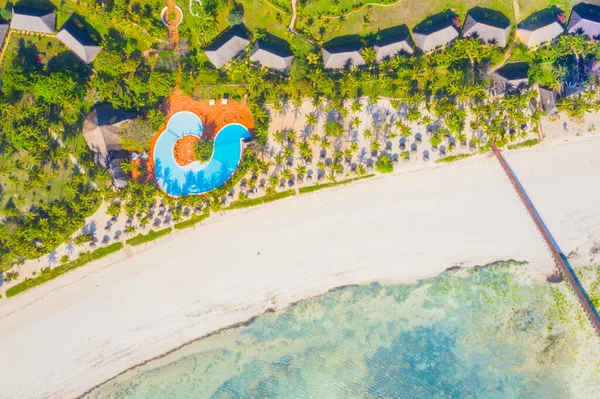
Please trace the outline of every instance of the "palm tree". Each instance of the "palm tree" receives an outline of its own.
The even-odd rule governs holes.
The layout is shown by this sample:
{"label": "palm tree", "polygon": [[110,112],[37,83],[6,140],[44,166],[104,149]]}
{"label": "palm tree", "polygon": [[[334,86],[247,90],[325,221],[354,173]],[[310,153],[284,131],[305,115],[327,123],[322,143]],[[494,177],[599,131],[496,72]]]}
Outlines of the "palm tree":
{"label": "palm tree", "polygon": [[299,144],[298,148],[301,158],[305,159],[305,160],[309,159],[312,155],[312,150],[308,142],[304,141]]}
{"label": "palm tree", "polygon": [[288,130],[286,134],[288,142],[291,144],[295,142],[297,138],[298,135],[296,131],[292,129],[290,130]]}
{"label": "palm tree", "polygon": [[366,63],[370,65],[374,63],[376,61],[377,55],[373,47],[364,47],[362,51],[362,56]]}
{"label": "palm tree", "polygon": [[321,55],[317,53],[311,53],[307,54],[307,61],[309,65],[318,65],[321,60]]}
{"label": "palm tree", "polygon": [[353,101],[352,106],[351,104],[351,109],[353,113],[360,112],[362,109],[362,105],[360,101],[360,100],[356,99],[358,100]]}
{"label": "palm tree", "polygon": [[307,172],[307,170],[306,166],[302,165],[298,165],[295,169],[298,180],[303,181],[304,178]]}
{"label": "palm tree", "polygon": [[277,130],[273,138],[275,142],[281,144],[282,148],[283,147],[283,143],[285,139],[284,134],[282,131]]}
{"label": "palm tree", "polygon": [[367,174],[367,170],[364,164],[359,164],[357,167],[356,172],[358,176],[362,176]]}
{"label": "palm tree", "polygon": [[311,113],[309,113],[306,117],[306,121],[307,125],[312,127],[316,125],[317,123],[317,115],[313,112]]}

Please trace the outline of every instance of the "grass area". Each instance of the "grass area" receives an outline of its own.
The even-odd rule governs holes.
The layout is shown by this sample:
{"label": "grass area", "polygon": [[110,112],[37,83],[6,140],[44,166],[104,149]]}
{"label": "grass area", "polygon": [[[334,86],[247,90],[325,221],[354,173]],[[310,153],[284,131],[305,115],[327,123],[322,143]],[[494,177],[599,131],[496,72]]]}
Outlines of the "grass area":
{"label": "grass area", "polygon": [[6,292],[6,296],[9,298],[36,286],[38,286],[62,275],[70,271],[80,267],[94,260],[96,260],[116,252],[122,249],[123,243],[117,242],[105,247],[99,248],[92,252],[82,252],[76,260],[67,263],[56,267],[52,269],[44,269],[40,275],[34,278],[28,278],[12,287],[9,288]]}
{"label": "grass area", "polygon": [[363,176],[359,177],[341,181],[337,182],[333,182],[321,184],[317,184],[312,186],[303,187],[299,189],[299,194],[304,194],[314,192],[322,189],[329,188],[337,186],[342,186],[361,180],[373,177],[375,175],[373,174]]}
{"label": "grass area", "polygon": [[173,228],[170,227],[163,229],[155,231],[156,230],[151,230],[146,234],[141,234],[141,233],[134,237],[126,240],[126,245],[136,246],[140,245],[144,243],[150,242],[159,238],[167,235],[171,233],[172,229]]}
{"label": "grass area", "polygon": [[238,200],[231,203],[229,207],[226,208],[227,210],[240,209],[268,203],[295,195],[296,194],[295,190],[291,189],[284,191],[266,195],[258,198]]}
{"label": "grass area", "polygon": [[189,228],[194,226],[203,220],[204,220],[210,216],[210,212],[206,211],[199,215],[192,215],[189,219],[175,224],[174,227],[177,230],[181,230]]}
{"label": "grass area", "polygon": [[416,0],[403,0],[394,5],[366,7],[360,11],[350,13],[342,18],[339,17],[340,13],[332,8],[329,14],[336,18],[329,18],[311,14],[312,10],[320,10],[326,7],[325,4],[331,4],[332,0],[314,0],[312,8],[306,7],[300,14],[297,24],[298,28],[310,30],[315,37],[319,37],[319,31],[323,31],[323,40],[327,41],[334,37],[346,35],[363,35],[375,32],[378,30],[405,24],[411,29],[428,17],[450,8],[460,16],[462,22],[468,11],[475,6],[480,6],[500,11],[513,21],[514,15],[512,0],[458,0],[449,4],[446,0],[432,0],[428,1]]}
{"label": "grass area", "polygon": [[2,62],[5,65],[10,65],[10,63],[20,47],[29,46],[34,46],[38,49],[40,58],[42,62],[46,62],[53,57],[63,52],[68,52],[69,50],[56,38],[45,36],[35,36],[25,35],[12,32],[9,43],[7,43],[6,52]]}
{"label": "grass area", "polygon": [[456,155],[452,155],[436,160],[435,163],[449,163],[471,157],[474,154],[458,154]]}
{"label": "grass area", "polygon": [[512,144],[510,144],[506,147],[510,150],[514,150],[518,149],[531,147],[538,144],[539,140],[537,138],[533,139],[529,139],[520,143]]}
{"label": "grass area", "polygon": [[[536,12],[544,9],[553,5],[555,5],[559,8],[563,10],[567,19],[569,18],[571,10],[573,6],[584,1],[581,0],[517,0],[519,5],[520,18],[519,22],[525,19],[532,14]],[[587,0],[584,2],[600,5],[600,2],[597,0]]]}
{"label": "grass area", "polygon": [[250,30],[254,30],[258,28],[263,28],[274,35],[287,40],[292,40],[287,30],[291,21],[292,13],[276,5],[274,7],[273,2],[268,2],[265,0],[244,0],[240,2],[244,8],[244,23]]}
{"label": "grass area", "polygon": [[[65,184],[70,181],[75,172],[72,165],[68,159],[53,163],[35,158],[26,150],[19,151],[0,151],[0,216],[4,214],[3,210],[8,204],[24,211],[43,202],[48,202],[59,199],[69,199],[74,194],[65,188]],[[20,49],[28,49],[22,51],[35,51],[42,63],[46,63],[55,56],[65,53],[71,55],[64,45],[56,39],[51,37],[22,35],[14,33],[7,45],[6,52],[0,68],[7,68],[12,65],[14,57]],[[53,143],[48,151],[54,153],[57,149],[59,144]]]}
{"label": "grass area", "polygon": [[[74,194],[65,189],[65,185],[75,173],[71,164],[68,160],[54,163],[46,162],[41,162],[25,150],[14,152],[5,150],[0,156],[0,215],[2,215],[4,207],[8,204],[24,211],[43,202],[48,202],[59,199],[67,199]],[[6,52],[2,62],[1,68],[7,68],[12,65],[14,57],[20,49],[28,49],[23,51],[35,51],[42,63],[46,63],[55,56],[65,53],[70,54],[64,45],[55,38],[42,36],[32,36],[13,33],[10,40],[7,44]],[[55,142],[48,151],[55,152],[58,146]]]}

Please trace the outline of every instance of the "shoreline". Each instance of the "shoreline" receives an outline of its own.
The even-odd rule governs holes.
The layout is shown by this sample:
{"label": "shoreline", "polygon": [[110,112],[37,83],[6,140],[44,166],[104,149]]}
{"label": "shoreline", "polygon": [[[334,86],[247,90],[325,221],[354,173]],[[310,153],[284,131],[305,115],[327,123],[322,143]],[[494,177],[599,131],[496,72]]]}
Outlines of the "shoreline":
{"label": "shoreline", "polygon": [[[479,156],[459,163],[409,170],[368,179],[333,190],[239,210],[205,220],[201,226],[135,251],[135,256],[111,264],[93,263],[0,304],[0,350],[14,361],[6,376],[14,382],[0,397],[75,397],[130,368],[191,341],[255,317],[268,309],[279,310],[304,299],[328,292],[332,287],[373,282],[408,283],[436,275],[455,265],[472,266],[510,258],[530,261],[527,270],[540,276],[554,267],[540,237],[495,160]],[[600,174],[600,168],[589,168],[600,148],[600,137],[584,137],[505,154],[566,254],[591,243],[589,237],[600,238],[599,226],[593,224],[600,214],[593,206],[600,198],[598,187],[580,186],[571,175]],[[565,192],[575,187],[579,192],[571,209],[563,197],[546,195],[558,183],[547,176],[558,179]],[[31,362],[37,363],[37,370],[30,371]]]}
{"label": "shoreline", "polygon": [[[151,358],[147,359],[120,372],[114,376],[98,384],[79,395],[74,399],[83,399],[98,389],[139,367],[144,366],[152,362],[165,358],[174,353],[184,348],[199,342],[199,341],[238,329],[238,328],[248,326],[261,317],[268,314],[285,311],[304,302],[318,299],[340,290],[348,288],[364,286],[372,284],[388,285],[403,284],[418,284],[423,281],[428,281],[449,272],[466,269],[459,266],[452,266],[439,273],[432,276],[422,278],[415,282],[411,283],[368,281],[361,283],[344,285],[333,287],[324,292],[292,302],[282,309],[266,308],[262,313],[254,315],[246,320],[211,331],[201,336],[195,338],[165,352]],[[513,264],[526,267],[527,262],[510,259],[496,261],[488,264],[471,266],[481,268],[492,267],[501,264]]]}

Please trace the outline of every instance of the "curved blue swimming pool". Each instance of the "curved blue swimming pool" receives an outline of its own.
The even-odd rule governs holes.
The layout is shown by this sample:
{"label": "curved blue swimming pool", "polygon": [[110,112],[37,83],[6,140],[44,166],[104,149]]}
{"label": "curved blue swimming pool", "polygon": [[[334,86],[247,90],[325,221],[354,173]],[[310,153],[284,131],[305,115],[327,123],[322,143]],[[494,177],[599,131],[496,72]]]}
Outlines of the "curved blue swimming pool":
{"label": "curved blue swimming pool", "polygon": [[247,128],[242,125],[233,123],[225,126],[215,135],[213,155],[207,163],[195,161],[185,166],[180,166],[176,161],[174,154],[174,147],[177,140],[182,137],[188,135],[203,137],[203,127],[200,118],[192,112],[182,111],[174,114],[168,121],[166,130],[161,133],[154,146],[154,160],[155,176],[158,186],[171,196],[178,196],[204,193],[222,185],[231,177],[238,165],[242,154],[242,140],[251,136]]}

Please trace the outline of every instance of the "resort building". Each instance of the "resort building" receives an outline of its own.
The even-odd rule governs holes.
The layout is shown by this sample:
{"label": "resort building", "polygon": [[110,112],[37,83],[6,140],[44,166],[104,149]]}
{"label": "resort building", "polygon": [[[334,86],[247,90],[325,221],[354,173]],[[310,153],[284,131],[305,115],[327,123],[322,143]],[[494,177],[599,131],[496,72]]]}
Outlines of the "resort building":
{"label": "resort building", "polygon": [[5,38],[6,38],[8,32],[9,26],[8,24],[0,24],[0,48],[3,46]]}
{"label": "resort building", "polygon": [[250,61],[257,62],[263,66],[269,68],[282,72],[288,72],[292,65],[294,60],[294,56],[290,51],[263,40],[257,40],[254,45],[250,57]]}
{"label": "resort building", "polygon": [[539,85],[539,90],[541,106],[544,111],[546,116],[552,115],[557,112],[556,103],[556,97],[554,91],[548,88]]}
{"label": "resort building", "polygon": [[206,48],[205,53],[213,65],[218,69],[222,68],[226,64],[245,49],[250,43],[246,33],[242,28],[237,26],[226,31],[213,41],[213,43]]}
{"label": "resort building", "polygon": [[116,187],[121,188],[127,184],[126,175],[120,168],[120,163],[128,157],[128,152],[122,148],[120,138],[120,134],[127,122],[131,120],[135,117],[134,113],[120,111],[114,109],[109,103],[95,107],[86,117],[83,126],[83,137],[89,147],[95,154],[95,161],[98,165],[108,169],[111,173]]}
{"label": "resort building", "polygon": [[580,3],[573,7],[567,29],[568,33],[575,34],[583,34],[592,39],[600,38],[600,6],[584,3]]}
{"label": "resort building", "polygon": [[459,36],[459,32],[454,25],[451,19],[445,18],[439,19],[435,23],[430,24],[426,23],[422,23],[413,29],[413,37],[415,44],[421,51],[426,52],[448,44]]}
{"label": "resort building", "polygon": [[83,28],[77,26],[73,20],[69,20],[57,34],[57,38],[68,48],[84,62],[88,64],[93,61],[100,51],[100,47]]}
{"label": "resort building", "polygon": [[324,46],[322,49],[322,53],[324,68],[329,69],[340,69],[365,65],[365,61],[361,55],[362,45],[361,43],[351,43],[353,44],[348,44],[329,46]]}
{"label": "resort building", "polygon": [[528,47],[534,47],[554,39],[558,36],[563,33],[564,29],[558,19],[558,17],[548,10],[544,10],[541,12],[535,13],[519,24],[518,29],[518,34],[521,41]]}
{"label": "resort building", "polygon": [[528,75],[529,65],[525,62],[516,62],[507,64],[497,70],[492,76],[492,83],[494,91],[499,95],[508,94],[515,94],[521,92],[524,88],[528,86]]}
{"label": "resort building", "polygon": [[16,30],[26,31],[49,34],[53,34],[56,26],[56,18],[54,12],[27,8],[17,6],[13,8],[10,28]]}
{"label": "resort building", "polygon": [[507,43],[510,31],[510,20],[501,13],[496,11],[479,7],[476,7],[469,11],[464,23],[462,33],[463,37],[473,37],[481,39],[485,42],[497,45],[501,47],[505,47]]}
{"label": "resort building", "polygon": [[400,53],[412,54],[414,50],[410,42],[410,36],[408,28],[404,25],[400,27],[388,29],[380,32],[382,38],[375,43],[374,42],[373,48],[376,53],[376,60],[379,62],[391,58]]}

